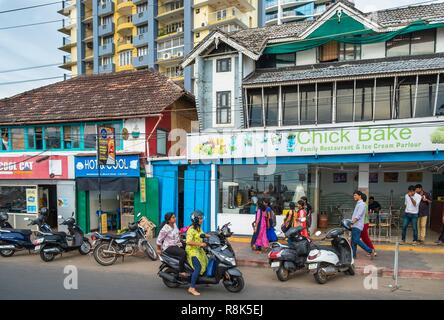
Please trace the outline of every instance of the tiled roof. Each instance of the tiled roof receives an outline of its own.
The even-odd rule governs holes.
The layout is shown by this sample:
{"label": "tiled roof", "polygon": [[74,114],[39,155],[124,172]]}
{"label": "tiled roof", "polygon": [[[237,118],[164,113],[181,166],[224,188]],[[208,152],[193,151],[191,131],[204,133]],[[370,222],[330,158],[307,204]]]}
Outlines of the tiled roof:
{"label": "tiled roof", "polygon": [[333,79],[386,75],[391,74],[399,74],[413,72],[435,72],[444,70],[444,54],[438,54],[419,57],[411,57],[388,59],[363,60],[354,62],[345,62],[328,64],[328,65],[323,64],[277,69],[257,71],[246,79],[242,83],[247,86],[293,82],[331,81]]}
{"label": "tiled roof", "polygon": [[81,76],[68,80],[41,87],[12,97],[0,100],[0,108],[2,112],[0,124],[14,124],[52,122],[83,121],[91,120],[128,118],[158,114],[178,100],[184,98],[193,103],[194,97],[171,80],[154,71],[147,70],[88,76]]}
{"label": "tiled roof", "polygon": [[408,23],[414,22],[420,20],[431,22],[438,20],[444,20],[444,3],[436,3],[438,4],[420,5],[415,5],[411,6],[392,9],[378,11],[367,14],[367,17],[377,22],[382,26],[386,27],[402,25]]}

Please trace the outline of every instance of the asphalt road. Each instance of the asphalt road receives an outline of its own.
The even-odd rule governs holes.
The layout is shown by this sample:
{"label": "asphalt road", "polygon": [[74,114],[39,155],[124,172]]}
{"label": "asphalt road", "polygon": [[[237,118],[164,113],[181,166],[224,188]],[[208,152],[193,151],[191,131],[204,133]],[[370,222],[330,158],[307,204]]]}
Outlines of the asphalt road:
{"label": "asphalt road", "polygon": [[[43,263],[38,255],[29,255],[24,252],[10,258],[0,258],[0,299],[116,299],[121,300],[132,299],[234,299],[238,300],[247,299],[341,299],[443,299],[444,281],[432,280],[401,279],[400,284],[404,290],[391,292],[387,285],[393,283],[392,278],[378,278],[378,290],[365,290],[364,285],[364,277],[360,276],[353,277],[342,275],[332,278],[326,285],[318,285],[310,274],[300,274],[284,283],[278,281],[274,273],[268,268],[240,268],[244,275],[246,284],[245,288],[241,293],[235,294],[227,292],[222,285],[199,287],[202,296],[196,298],[192,297],[187,293],[185,288],[170,289],[165,286],[156,274],[160,261],[153,262],[141,257],[130,257],[110,267],[103,267],[97,264],[92,256],[81,256],[76,253],[70,253],[58,258],[50,263]],[[67,275],[63,273],[66,266],[75,266],[78,271],[78,289],[65,290],[64,285]]]}

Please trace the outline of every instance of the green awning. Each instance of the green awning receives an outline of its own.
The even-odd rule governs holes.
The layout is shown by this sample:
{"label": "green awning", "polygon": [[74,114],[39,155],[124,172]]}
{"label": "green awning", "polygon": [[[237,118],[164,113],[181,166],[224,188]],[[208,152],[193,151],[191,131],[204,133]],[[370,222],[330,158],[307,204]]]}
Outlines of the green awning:
{"label": "green awning", "polygon": [[[288,42],[281,44],[272,44],[266,47],[263,54],[275,54],[292,53],[307,50],[321,46],[331,41],[335,41],[344,43],[359,44],[369,44],[388,41],[400,35],[418,31],[443,27],[444,23],[437,23],[429,24],[423,21],[417,21],[403,28],[396,31],[375,34],[373,30],[365,28],[357,30],[358,25],[354,23],[350,24],[350,20],[356,21],[352,18],[348,16],[341,18],[341,22],[336,21],[335,24],[327,24],[331,31],[328,36],[324,34],[328,31],[324,28],[322,32],[318,32],[316,38],[309,38],[302,40]],[[329,22],[335,18],[331,18],[330,20],[323,24],[320,28]],[[349,29],[345,32],[337,32],[339,31],[343,31]],[[347,36],[343,35],[347,32]],[[343,25],[339,27],[342,23]]]}

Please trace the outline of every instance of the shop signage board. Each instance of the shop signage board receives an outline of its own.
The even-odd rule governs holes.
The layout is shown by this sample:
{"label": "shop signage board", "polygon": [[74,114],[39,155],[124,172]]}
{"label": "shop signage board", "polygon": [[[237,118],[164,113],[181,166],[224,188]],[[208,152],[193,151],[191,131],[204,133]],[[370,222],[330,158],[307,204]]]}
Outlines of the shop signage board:
{"label": "shop signage board", "polygon": [[[138,155],[123,155],[121,156],[117,156],[115,165],[102,165],[100,168],[100,177],[140,177],[140,163]],[[89,156],[85,157],[75,157],[75,174],[76,178],[83,177],[98,177],[99,173],[97,162],[97,158],[93,156]]]}
{"label": "shop signage board", "polygon": [[116,146],[115,139],[115,130],[113,127],[103,126],[98,126],[98,160],[101,165],[115,165],[116,161],[115,144]]}
{"label": "shop signage board", "polygon": [[[28,156],[21,156],[17,157],[0,157],[0,179],[12,179],[16,180],[27,179],[68,179],[68,161],[66,156],[51,156],[45,159],[41,156],[36,157]],[[57,164],[57,170],[54,170],[55,164]]]}
{"label": "shop signage board", "polygon": [[204,159],[245,158],[260,157],[301,156],[380,153],[412,152],[444,150],[444,124],[429,124],[413,125],[409,124],[405,126],[358,127],[327,129],[323,130],[315,129],[304,130],[254,131],[192,134],[188,136],[187,154],[188,158],[193,160]]}
{"label": "shop signage board", "polygon": [[141,177],[140,180],[140,201],[141,203],[145,203],[146,201],[146,179],[145,177]]}
{"label": "shop signage board", "polygon": [[27,212],[28,213],[33,214],[37,214],[38,212],[38,194],[36,186],[35,188],[27,188],[26,191]]}

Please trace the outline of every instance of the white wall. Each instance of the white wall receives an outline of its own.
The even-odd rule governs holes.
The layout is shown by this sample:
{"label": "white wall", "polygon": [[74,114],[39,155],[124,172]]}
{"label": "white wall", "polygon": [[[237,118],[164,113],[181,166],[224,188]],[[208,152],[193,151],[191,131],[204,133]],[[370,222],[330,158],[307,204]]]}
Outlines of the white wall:
{"label": "white wall", "polygon": [[317,57],[316,48],[312,49],[303,51],[297,52],[296,59],[296,65],[305,65],[316,64],[317,62]]}
{"label": "white wall", "polygon": [[248,76],[250,74],[255,71],[255,65],[256,61],[244,55],[243,58],[243,76],[244,78]]}
{"label": "white wall", "polygon": [[386,54],[385,53],[385,42],[379,42],[381,43],[367,44],[362,45],[361,59],[371,59],[384,58]]}
{"label": "white wall", "polygon": [[[144,134],[146,131],[145,122],[145,118],[139,118],[135,119],[129,119],[124,121],[123,127],[127,129],[129,133],[129,140],[123,140],[123,146],[125,152],[145,152],[145,141]],[[132,133],[136,127],[136,125],[140,134],[139,138],[136,139],[132,137]]]}
{"label": "white wall", "polygon": [[[235,56],[231,55],[225,56],[220,56],[210,59],[213,60],[212,66],[213,68],[213,86],[212,95],[213,107],[212,109],[214,117],[213,117],[213,127],[232,127],[235,121],[234,116],[235,115],[234,108],[236,104],[235,99],[236,92],[235,91],[235,77],[237,72],[236,65]],[[231,119],[232,125],[216,125],[216,115],[217,97],[216,93],[222,91],[231,91]],[[231,58],[231,72],[216,72],[217,68],[217,60],[226,58]]]}
{"label": "white wall", "polygon": [[436,52],[444,52],[444,27],[440,28],[438,28],[437,31],[436,48]]}

